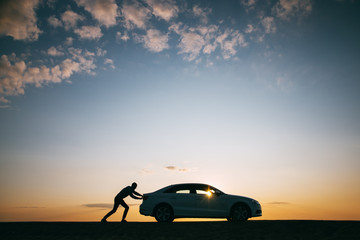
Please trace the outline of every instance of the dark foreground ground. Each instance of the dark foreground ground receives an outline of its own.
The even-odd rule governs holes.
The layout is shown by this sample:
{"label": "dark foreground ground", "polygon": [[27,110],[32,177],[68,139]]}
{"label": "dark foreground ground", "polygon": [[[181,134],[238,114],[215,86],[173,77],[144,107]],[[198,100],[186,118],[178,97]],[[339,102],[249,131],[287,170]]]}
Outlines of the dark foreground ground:
{"label": "dark foreground ground", "polygon": [[301,240],[312,239],[320,240],[318,239],[360,240],[360,221],[249,221],[244,223],[212,222],[183,222],[165,223],[143,222],[130,222],[126,223],[110,222],[105,224],[88,222],[39,222],[17,223],[0,223],[0,239],[5,240],[9,239],[13,240],[20,239],[44,239],[48,240],[67,239],[120,239],[124,240],[133,239],[152,239],[156,240],[179,239],[206,239],[210,240],[239,239],[250,239],[254,240],[263,239],[297,239]]}

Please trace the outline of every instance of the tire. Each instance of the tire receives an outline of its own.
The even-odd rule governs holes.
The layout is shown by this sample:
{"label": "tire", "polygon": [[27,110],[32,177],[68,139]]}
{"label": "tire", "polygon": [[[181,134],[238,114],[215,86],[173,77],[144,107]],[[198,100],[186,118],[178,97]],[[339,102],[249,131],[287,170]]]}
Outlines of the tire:
{"label": "tire", "polygon": [[247,221],[250,216],[250,212],[248,207],[244,204],[237,204],[233,206],[230,213],[230,217],[226,220],[233,222],[243,222]]}
{"label": "tire", "polygon": [[154,209],[154,213],[155,219],[159,222],[172,222],[174,219],[174,214],[172,208],[167,204],[160,204]]}

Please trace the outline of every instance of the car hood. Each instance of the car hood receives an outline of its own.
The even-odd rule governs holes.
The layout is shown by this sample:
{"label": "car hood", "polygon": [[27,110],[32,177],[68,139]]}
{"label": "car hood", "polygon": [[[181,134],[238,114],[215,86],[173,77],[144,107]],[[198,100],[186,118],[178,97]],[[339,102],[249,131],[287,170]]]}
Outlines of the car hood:
{"label": "car hood", "polygon": [[228,198],[235,199],[239,199],[247,201],[251,201],[250,202],[254,200],[254,199],[247,197],[236,195],[226,194],[224,195]]}

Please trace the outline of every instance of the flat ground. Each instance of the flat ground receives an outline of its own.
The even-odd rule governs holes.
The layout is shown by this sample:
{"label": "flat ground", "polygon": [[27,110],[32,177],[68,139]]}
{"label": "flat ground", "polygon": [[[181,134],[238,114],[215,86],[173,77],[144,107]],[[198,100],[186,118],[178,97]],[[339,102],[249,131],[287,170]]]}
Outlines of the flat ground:
{"label": "flat ground", "polygon": [[67,239],[96,239],[100,240],[107,239],[151,239],[158,240],[162,239],[166,240],[177,239],[206,239],[210,240],[237,239],[250,239],[254,240],[261,239],[297,239],[301,240],[312,239],[320,240],[318,239],[360,240],[360,221],[250,221],[243,223],[233,223],[218,221],[220,222],[181,222],[167,223],[145,222],[130,222],[126,223],[112,222],[107,223],[83,222],[50,222],[0,223],[0,239],[6,240],[27,239],[44,239],[48,240]]}

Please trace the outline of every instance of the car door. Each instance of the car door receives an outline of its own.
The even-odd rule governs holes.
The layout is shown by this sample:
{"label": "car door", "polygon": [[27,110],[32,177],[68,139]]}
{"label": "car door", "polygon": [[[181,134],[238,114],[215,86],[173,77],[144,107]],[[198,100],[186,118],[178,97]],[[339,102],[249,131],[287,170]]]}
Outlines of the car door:
{"label": "car door", "polygon": [[196,205],[196,194],[193,194],[189,187],[184,187],[186,188],[180,188],[175,191],[175,192],[170,194],[169,197],[172,203],[174,210],[174,212],[175,216],[188,217],[195,217],[197,216]]}
{"label": "car door", "polygon": [[196,189],[197,201],[197,207],[199,214],[203,217],[225,217],[227,212],[226,205],[226,200],[223,194],[216,194],[214,190],[212,192],[210,188],[199,187]]}

